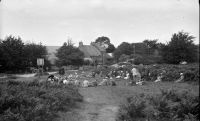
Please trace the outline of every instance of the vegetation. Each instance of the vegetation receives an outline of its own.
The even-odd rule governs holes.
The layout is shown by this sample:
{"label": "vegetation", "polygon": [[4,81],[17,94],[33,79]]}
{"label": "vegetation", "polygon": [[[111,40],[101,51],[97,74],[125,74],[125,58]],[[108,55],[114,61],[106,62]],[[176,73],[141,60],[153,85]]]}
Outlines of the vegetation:
{"label": "vegetation", "polygon": [[120,111],[119,109],[118,117],[117,121],[147,121],[145,120],[152,121],[198,121],[199,119],[199,97],[187,91],[183,92],[179,92],[174,90],[161,90],[161,94],[156,95],[152,96],[147,96],[143,94],[137,95],[133,97],[128,98],[127,100],[127,104],[121,106]]}
{"label": "vegetation", "polygon": [[114,56],[116,61],[119,61],[120,56],[124,54],[125,55],[129,55],[133,54],[133,50],[132,46],[128,43],[126,42],[121,43],[119,46],[118,46],[114,52]]}
{"label": "vegetation", "polygon": [[122,54],[119,59],[120,62],[124,62],[128,60],[130,57],[129,55],[123,54]]}
{"label": "vegetation", "polygon": [[106,51],[107,53],[111,53],[114,52],[115,48],[115,46],[111,43],[109,38],[107,37],[101,36],[103,37],[98,37],[95,41],[95,43],[100,43],[100,45],[107,46],[109,47],[106,47]]}
{"label": "vegetation", "polygon": [[27,70],[27,68],[32,67],[37,67],[37,58],[44,58],[45,62],[45,66],[50,66],[50,64],[46,57],[47,53],[47,51],[46,47],[41,44],[42,43],[38,44],[32,43],[24,44],[21,38],[19,37],[17,38],[13,36],[9,36],[4,40],[0,41],[0,65],[1,71],[18,72],[23,72]]}
{"label": "vegetation", "polygon": [[0,120],[7,121],[52,121],[57,118],[59,110],[60,111],[62,111],[67,112],[68,111],[75,106],[76,106],[76,102],[81,101],[82,101],[82,97],[75,88],[64,85],[59,85],[42,82],[37,81],[39,80],[35,80],[31,82],[17,82],[15,81],[1,82],[0,89]]}
{"label": "vegetation", "polygon": [[37,67],[37,58],[45,58],[44,61],[44,68],[46,67],[50,67],[51,64],[50,63],[47,59],[48,52],[47,51],[46,46],[43,46],[42,43],[37,44],[33,43],[29,43],[25,45],[24,49],[24,53],[26,57],[25,61],[26,61],[27,66],[32,67]]}
{"label": "vegetation", "polygon": [[68,40],[67,44],[66,42],[57,50],[56,55],[58,59],[56,61],[56,65],[60,67],[61,66],[66,66],[71,65],[78,66],[83,65],[83,61],[84,55],[79,49],[74,46],[73,45],[72,41],[70,40]]}
{"label": "vegetation", "polygon": [[177,64],[183,61],[192,62],[199,61],[197,60],[199,55],[197,57],[198,47],[193,43],[194,37],[185,32],[181,31],[181,32],[176,33],[172,35],[171,41],[164,46],[162,50],[162,56],[165,61],[165,62],[173,64]]}
{"label": "vegetation", "polygon": [[199,45],[196,45],[193,43],[194,37],[185,32],[181,31],[182,32],[174,33],[172,36],[171,41],[166,44],[156,42],[158,41],[157,39],[153,40],[149,40],[147,39],[142,42],[143,43],[130,43],[124,42],[119,45],[114,52],[114,56],[116,61],[119,62],[129,59],[134,59],[136,60],[136,64],[148,64],[163,63],[174,64],[178,64],[183,61],[189,62],[190,63],[194,62],[198,62],[199,58]]}
{"label": "vegetation", "polygon": [[2,68],[7,70],[11,70],[16,69],[14,70],[19,70],[23,69],[25,53],[24,55],[24,44],[19,36],[18,38],[17,38],[10,36],[5,39],[5,40],[0,43],[0,65],[2,65]]}
{"label": "vegetation", "polygon": [[130,43],[124,42],[119,45],[114,52],[114,56],[116,60],[116,61],[123,62],[121,61],[126,61],[130,59],[134,59],[135,60],[135,64],[149,64],[160,63],[161,61],[161,57],[159,53],[160,53],[161,47],[164,46],[160,43],[157,43],[157,40],[145,40],[141,43]]}
{"label": "vegetation", "polygon": [[157,64],[163,63],[162,57],[160,56],[156,56],[148,55],[144,56],[140,55],[136,55],[132,57],[134,58],[133,64],[137,65],[142,64],[147,65],[154,64],[158,63]]}
{"label": "vegetation", "polygon": [[184,81],[187,82],[192,82],[199,83],[199,64],[180,65],[163,64],[160,64],[156,65],[151,65],[144,67],[141,73],[144,80],[145,79],[147,81],[154,81],[156,80],[158,75],[160,75],[160,73],[163,73],[163,76],[162,81],[174,81],[180,78],[180,73],[183,73],[184,77]]}

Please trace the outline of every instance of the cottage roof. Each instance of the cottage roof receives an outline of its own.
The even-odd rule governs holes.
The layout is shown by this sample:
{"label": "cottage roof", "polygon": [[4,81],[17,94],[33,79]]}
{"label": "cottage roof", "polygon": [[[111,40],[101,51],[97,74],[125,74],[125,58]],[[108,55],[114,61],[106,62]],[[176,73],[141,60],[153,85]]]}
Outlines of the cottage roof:
{"label": "cottage roof", "polygon": [[79,46],[79,50],[83,52],[86,58],[87,57],[92,57],[93,56],[94,57],[101,56],[101,53],[98,49],[91,45],[81,45],[83,46]]}
{"label": "cottage roof", "polygon": [[97,43],[92,42],[91,45],[96,47],[99,51],[104,52],[106,51],[106,48]]}

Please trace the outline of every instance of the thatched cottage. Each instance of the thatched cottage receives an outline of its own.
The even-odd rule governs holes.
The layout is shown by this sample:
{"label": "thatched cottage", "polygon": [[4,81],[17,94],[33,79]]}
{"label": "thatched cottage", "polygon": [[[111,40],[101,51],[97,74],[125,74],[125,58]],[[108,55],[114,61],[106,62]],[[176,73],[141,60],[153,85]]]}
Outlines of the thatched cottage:
{"label": "thatched cottage", "polygon": [[97,43],[93,43],[93,42],[89,45],[83,45],[83,42],[79,42],[79,47],[78,47],[80,51],[82,51],[84,54],[84,60],[88,60],[92,62],[97,62],[99,64],[103,64],[103,66],[106,62],[108,58],[113,58],[108,54],[106,52],[106,48],[101,46]]}

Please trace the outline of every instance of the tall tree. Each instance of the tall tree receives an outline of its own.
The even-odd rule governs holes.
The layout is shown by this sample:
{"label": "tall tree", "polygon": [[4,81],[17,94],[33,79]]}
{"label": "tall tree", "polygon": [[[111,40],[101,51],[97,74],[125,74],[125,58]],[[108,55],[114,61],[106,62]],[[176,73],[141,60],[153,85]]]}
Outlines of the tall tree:
{"label": "tall tree", "polygon": [[98,37],[95,41],[95,43],[98,43],[102,46],[106,47],[106,51],[107,53],[111,53],[114,52],[115,48],[115,46],[111,43],[109,38],[104,36],[100,37]]}
{"label": "tall tree", "polygon": [[12,36],[8,36],[6,39],[0,42],[0,53],[1,51],[0,58],[0,64],[4,70],[13,71],[15,71],[20,70],[24,68],[24,55],[23,57],[24,44],[19,36],[18,38]]}
{"label": "tall tree", "polygon": [[168,63],[177,64],[182,61],[193,62],[195,61],[197,53],[197,47],[193,42],[194,38],[191,34],[190,36],[189,33],[181,31],[182,32],[174,33],[172,36],[171,41],[167,43],[167,45],[163,47],[162,52],[162,56],[164,60]]}
{"label": "tall tree", "polygon": [[56,57],[59,59],[56,60],[56,64],[59,66],[75,65],[77,65],[78,66],[83,64],[83,60],[84,56],[83,54],[78,48],[74,47],[71,41],[72,40],[68,40],[68,42],[66,42],[58,49],[56,53]]}

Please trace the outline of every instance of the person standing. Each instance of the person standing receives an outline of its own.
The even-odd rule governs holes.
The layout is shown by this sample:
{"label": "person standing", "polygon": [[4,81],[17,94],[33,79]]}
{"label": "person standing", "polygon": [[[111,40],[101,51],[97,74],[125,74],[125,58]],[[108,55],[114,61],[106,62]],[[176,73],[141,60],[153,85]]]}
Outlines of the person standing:
{"label": "person standing", "polygon": [[133,82],[131,83],[135,83],[141,81],[141,75],[137,68],[134,67],[131,71],[133,76]]}

